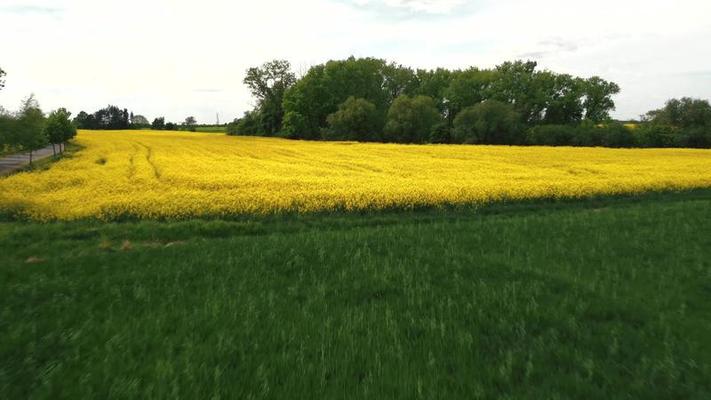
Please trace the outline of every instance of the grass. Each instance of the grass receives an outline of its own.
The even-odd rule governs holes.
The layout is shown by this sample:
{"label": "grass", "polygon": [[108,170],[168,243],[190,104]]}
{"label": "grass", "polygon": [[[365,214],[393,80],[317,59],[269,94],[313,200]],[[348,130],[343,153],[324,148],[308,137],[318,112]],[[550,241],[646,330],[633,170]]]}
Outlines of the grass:
{"label": "grass", "polygon": [[197,132],[219,133],[223,133],[226,132],[226,125],[205,125],[201,126],[196,126],[195,128]]}
{"label": "grass", "polygon": [[150,221],[101,224],[90,221],[43,224],[19,221],[0,224],[0,398],[518,398],[573,398],[706,399],[711,393],[711,190],[583,202],[497,206],[480,211],[460,210],[278,217],[236,220]]}

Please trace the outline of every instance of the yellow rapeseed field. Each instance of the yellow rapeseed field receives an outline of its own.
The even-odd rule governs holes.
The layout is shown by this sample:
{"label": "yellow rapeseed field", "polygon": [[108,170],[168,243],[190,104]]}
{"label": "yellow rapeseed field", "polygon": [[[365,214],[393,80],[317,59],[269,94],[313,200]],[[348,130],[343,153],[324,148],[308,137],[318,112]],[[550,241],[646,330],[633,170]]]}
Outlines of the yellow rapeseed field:
{"label": "yellow rapeseed field", "polygon": [[711,187],[711,151],[683,149],[615,149],[593,148],[370,144],[343,142],[307,142],[268,138],[232,137],[218,134],[140,131],[80,131],[76,141],[86,148],[42,172],[21,173],[0,180],[0,208],[5,213],[16,213],[40,220],[92,217],[107,218],[130,216],[145,218],[260,214],[293,211],[301,212],[401,208],[455,204],[479,204],[496,201],[551,197],[555,198],[627,193],[655,190]]}

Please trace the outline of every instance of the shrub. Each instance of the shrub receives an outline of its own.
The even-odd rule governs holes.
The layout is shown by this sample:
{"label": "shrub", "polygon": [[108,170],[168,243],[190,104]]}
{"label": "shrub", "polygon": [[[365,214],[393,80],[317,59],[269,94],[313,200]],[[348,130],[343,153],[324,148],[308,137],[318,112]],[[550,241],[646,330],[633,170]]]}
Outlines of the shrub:
{"label": "shrub", "polygon": [[540,125],[531,128],[527,131],[526,140],[527,144],[553,146],[572,145],[578,143],[586,143],[592,141],[591,132],[584,132],[579,135],[575,126],[567,125]]}
{"label": "shrub", "polygon": [[510,104],[494,100],[489,100],[464,109],[455,118],[452,133],[454,141],[461,143],[513,144],[521,142],[519,116]]}

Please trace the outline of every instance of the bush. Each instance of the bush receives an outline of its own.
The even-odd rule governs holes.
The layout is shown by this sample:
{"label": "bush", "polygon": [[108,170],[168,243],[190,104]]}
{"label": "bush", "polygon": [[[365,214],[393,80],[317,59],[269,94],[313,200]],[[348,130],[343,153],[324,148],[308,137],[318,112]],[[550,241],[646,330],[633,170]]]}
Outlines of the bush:
{"label": "bush", "polygon": [[510,104],[494,100],[489,100],[464,109],[455,117],[452,135],[454,141],[460,143],[512,144],[521,143],[519,116]]}
{"label": "bush", "polygon": [[396,98],[393,102],[387,114],[387,120],[384,131],[384,140],[389,142],[410,143],[419,143],[426,142],[429,138],[433,127],[442,120],[434,101],[431,97],[418,95],[413,97],[403,95]]}
{"label": "bush", "polygon": [[324,132],[324,138],[330,140],[374,141],[379,139],[379,133],[381,129],[381,119],[374,104],[362,98],[356,98],[351,96],[344,102],[339,107],[338,111],[328,116],[327,120],[329,128]]}
{"label": "bush", "polygon": [[531,128],[527,131],[526,140],[527,143],[533,145],[555,146],[572,145],[578,143],[586,143],[592,141],[591,132],[585,132],[579,135],[575,126],[567,125],[540,125]]}
{"label": "bush", "polygon": [[446,122],[441,122],[435,125],[434,125],[430,133],[429,143],[451,143],[452,140],[451,135],[451,130],[449,126]]}
{"label": "bush", "polygon": [[228,135],[260,135],[262,131],[261,126],[261,120],[258,112],[252,111],[246,111],[242,118],[236,119],[232,122],[227,124],[226,131]]}

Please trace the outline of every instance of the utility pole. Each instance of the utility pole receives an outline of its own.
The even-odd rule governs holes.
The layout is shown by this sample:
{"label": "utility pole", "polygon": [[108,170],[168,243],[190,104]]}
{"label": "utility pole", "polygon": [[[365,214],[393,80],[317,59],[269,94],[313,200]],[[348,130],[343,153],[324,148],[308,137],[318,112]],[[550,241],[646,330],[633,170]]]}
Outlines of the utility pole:
{"label": "utility pole", "polygon": [[219,117],[219,113],[216,113],[216,125],[220,125]]}

